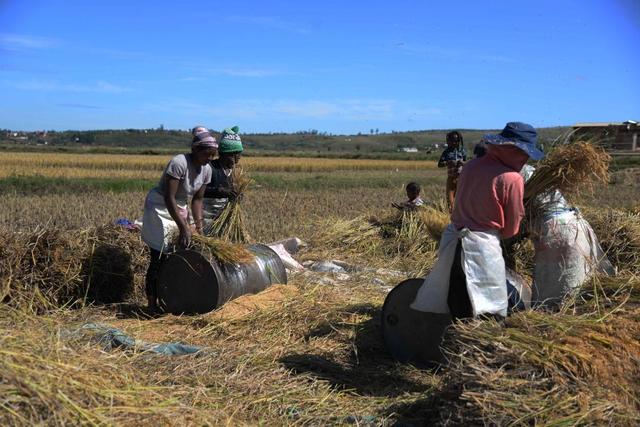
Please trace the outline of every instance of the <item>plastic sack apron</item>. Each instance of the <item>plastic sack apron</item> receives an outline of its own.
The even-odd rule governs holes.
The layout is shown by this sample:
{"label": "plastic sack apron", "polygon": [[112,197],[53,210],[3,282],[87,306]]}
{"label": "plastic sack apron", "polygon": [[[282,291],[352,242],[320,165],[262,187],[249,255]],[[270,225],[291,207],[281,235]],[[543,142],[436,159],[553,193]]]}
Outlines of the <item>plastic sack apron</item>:
{"label": "plastic sack apron", "polygon": [[[142,238],[145,243],[150,247],[161,252],[167,252],[171,246],[171,239],[177,232],[178,228],[176,223],[171,216],[165,204],[163,195],[159,192],[157,188],[153,188],[148,194],[145,200],[145,204],[143,217]],[[179,213],[186,221],[188,218],[187,202],[178,200],[177,203]]]}
{"label": "plastic sack apron", "polygon": [[506,316],[508,306],[505,269],[498,231],[472,231],[468,229],[457,230],[453,224],[449,224],[441,237],[437,262],[433,269],[425,279],[410,307],[415,310],[426,312],[448,314],[450,310],[447,302],[451,270],[458,240],[462,241],[462,267],[466,276],[466,285],[474,316],[487,313]]}

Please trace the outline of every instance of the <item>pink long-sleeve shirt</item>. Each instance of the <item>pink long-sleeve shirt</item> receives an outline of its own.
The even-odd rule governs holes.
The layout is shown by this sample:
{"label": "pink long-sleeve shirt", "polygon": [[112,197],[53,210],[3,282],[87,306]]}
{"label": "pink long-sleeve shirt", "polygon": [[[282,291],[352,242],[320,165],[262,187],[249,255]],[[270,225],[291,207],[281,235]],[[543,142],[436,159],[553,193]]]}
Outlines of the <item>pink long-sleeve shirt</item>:
{"label": "pink long-sleeve shirt", "polygon": [[473,231],[499,230],[502,239],[512,237],[518,233],[521,221],[524,216],[523,196],[524,190],[524,182],[519,172],[528,159],[527,155],[515,146],[488,146],[487,153],[483,157],[471,160],[465,165],[459,178],[452,217],[452,221],[457,229],[467,228]]}

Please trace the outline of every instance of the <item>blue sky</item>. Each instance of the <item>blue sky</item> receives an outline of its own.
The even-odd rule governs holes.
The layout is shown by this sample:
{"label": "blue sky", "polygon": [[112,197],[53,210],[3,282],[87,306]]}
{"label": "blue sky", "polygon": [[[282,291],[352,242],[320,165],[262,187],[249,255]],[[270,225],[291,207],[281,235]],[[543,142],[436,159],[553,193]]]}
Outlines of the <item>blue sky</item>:
{"label": "blue sky", "polygon": [[244,132],[317,130],[338,133],[442,128],[500,128],[506,121],[521,120],[540,126],[566,125],[577,121],[640,120],[640,4],[637,0],[439,1],[194,1],[78,1],[0,0],[0,129],[86,129],[158,127],[185,129],[199,123],[217,129],[238,124]]}

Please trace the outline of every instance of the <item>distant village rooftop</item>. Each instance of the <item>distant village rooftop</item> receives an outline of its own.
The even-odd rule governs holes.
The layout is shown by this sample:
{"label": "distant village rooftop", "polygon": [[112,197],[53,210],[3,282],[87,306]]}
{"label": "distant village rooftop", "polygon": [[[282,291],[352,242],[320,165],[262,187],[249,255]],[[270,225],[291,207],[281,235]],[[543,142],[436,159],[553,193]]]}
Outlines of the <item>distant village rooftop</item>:
{"label": "distant village rooftop", "polygon": [[572,126],[574,130],[574,137],[581,138],[579,137],[594,139],[603,145],[613,150],[630,151],[635,151],[640,150],[640,141],[638,141],[638,135],[640,132],[640,127],[638,121],[632,120],[627,120],[622,122],[589,122],[577,123]]}
{"label": "distant village rooftop", "polygon": [[598,127],[622,126],[629,126],[633,127],[638,125],[638,121],[631,120],[627,120],[623,122],[581,122],[575,123],[572,127],[575,129],[579,128]]}

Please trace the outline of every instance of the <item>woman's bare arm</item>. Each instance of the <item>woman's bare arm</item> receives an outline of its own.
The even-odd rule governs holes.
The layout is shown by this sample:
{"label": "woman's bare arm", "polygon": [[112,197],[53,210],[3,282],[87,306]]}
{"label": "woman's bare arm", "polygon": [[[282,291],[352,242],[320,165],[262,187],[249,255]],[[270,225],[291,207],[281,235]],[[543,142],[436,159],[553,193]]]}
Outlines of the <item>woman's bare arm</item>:
{"label": "woman's bare arm", "polygon": [[169,213],[178,226],[180,233],[179,242],[180,246],[185,247],[189,245],[191,238],[191,231],[187,223],[186,219],[181,216],[175,197],[176,196],[179,184],[179,180],[171,176],[167,175],[167,187],[164,196],[165,204]]}

